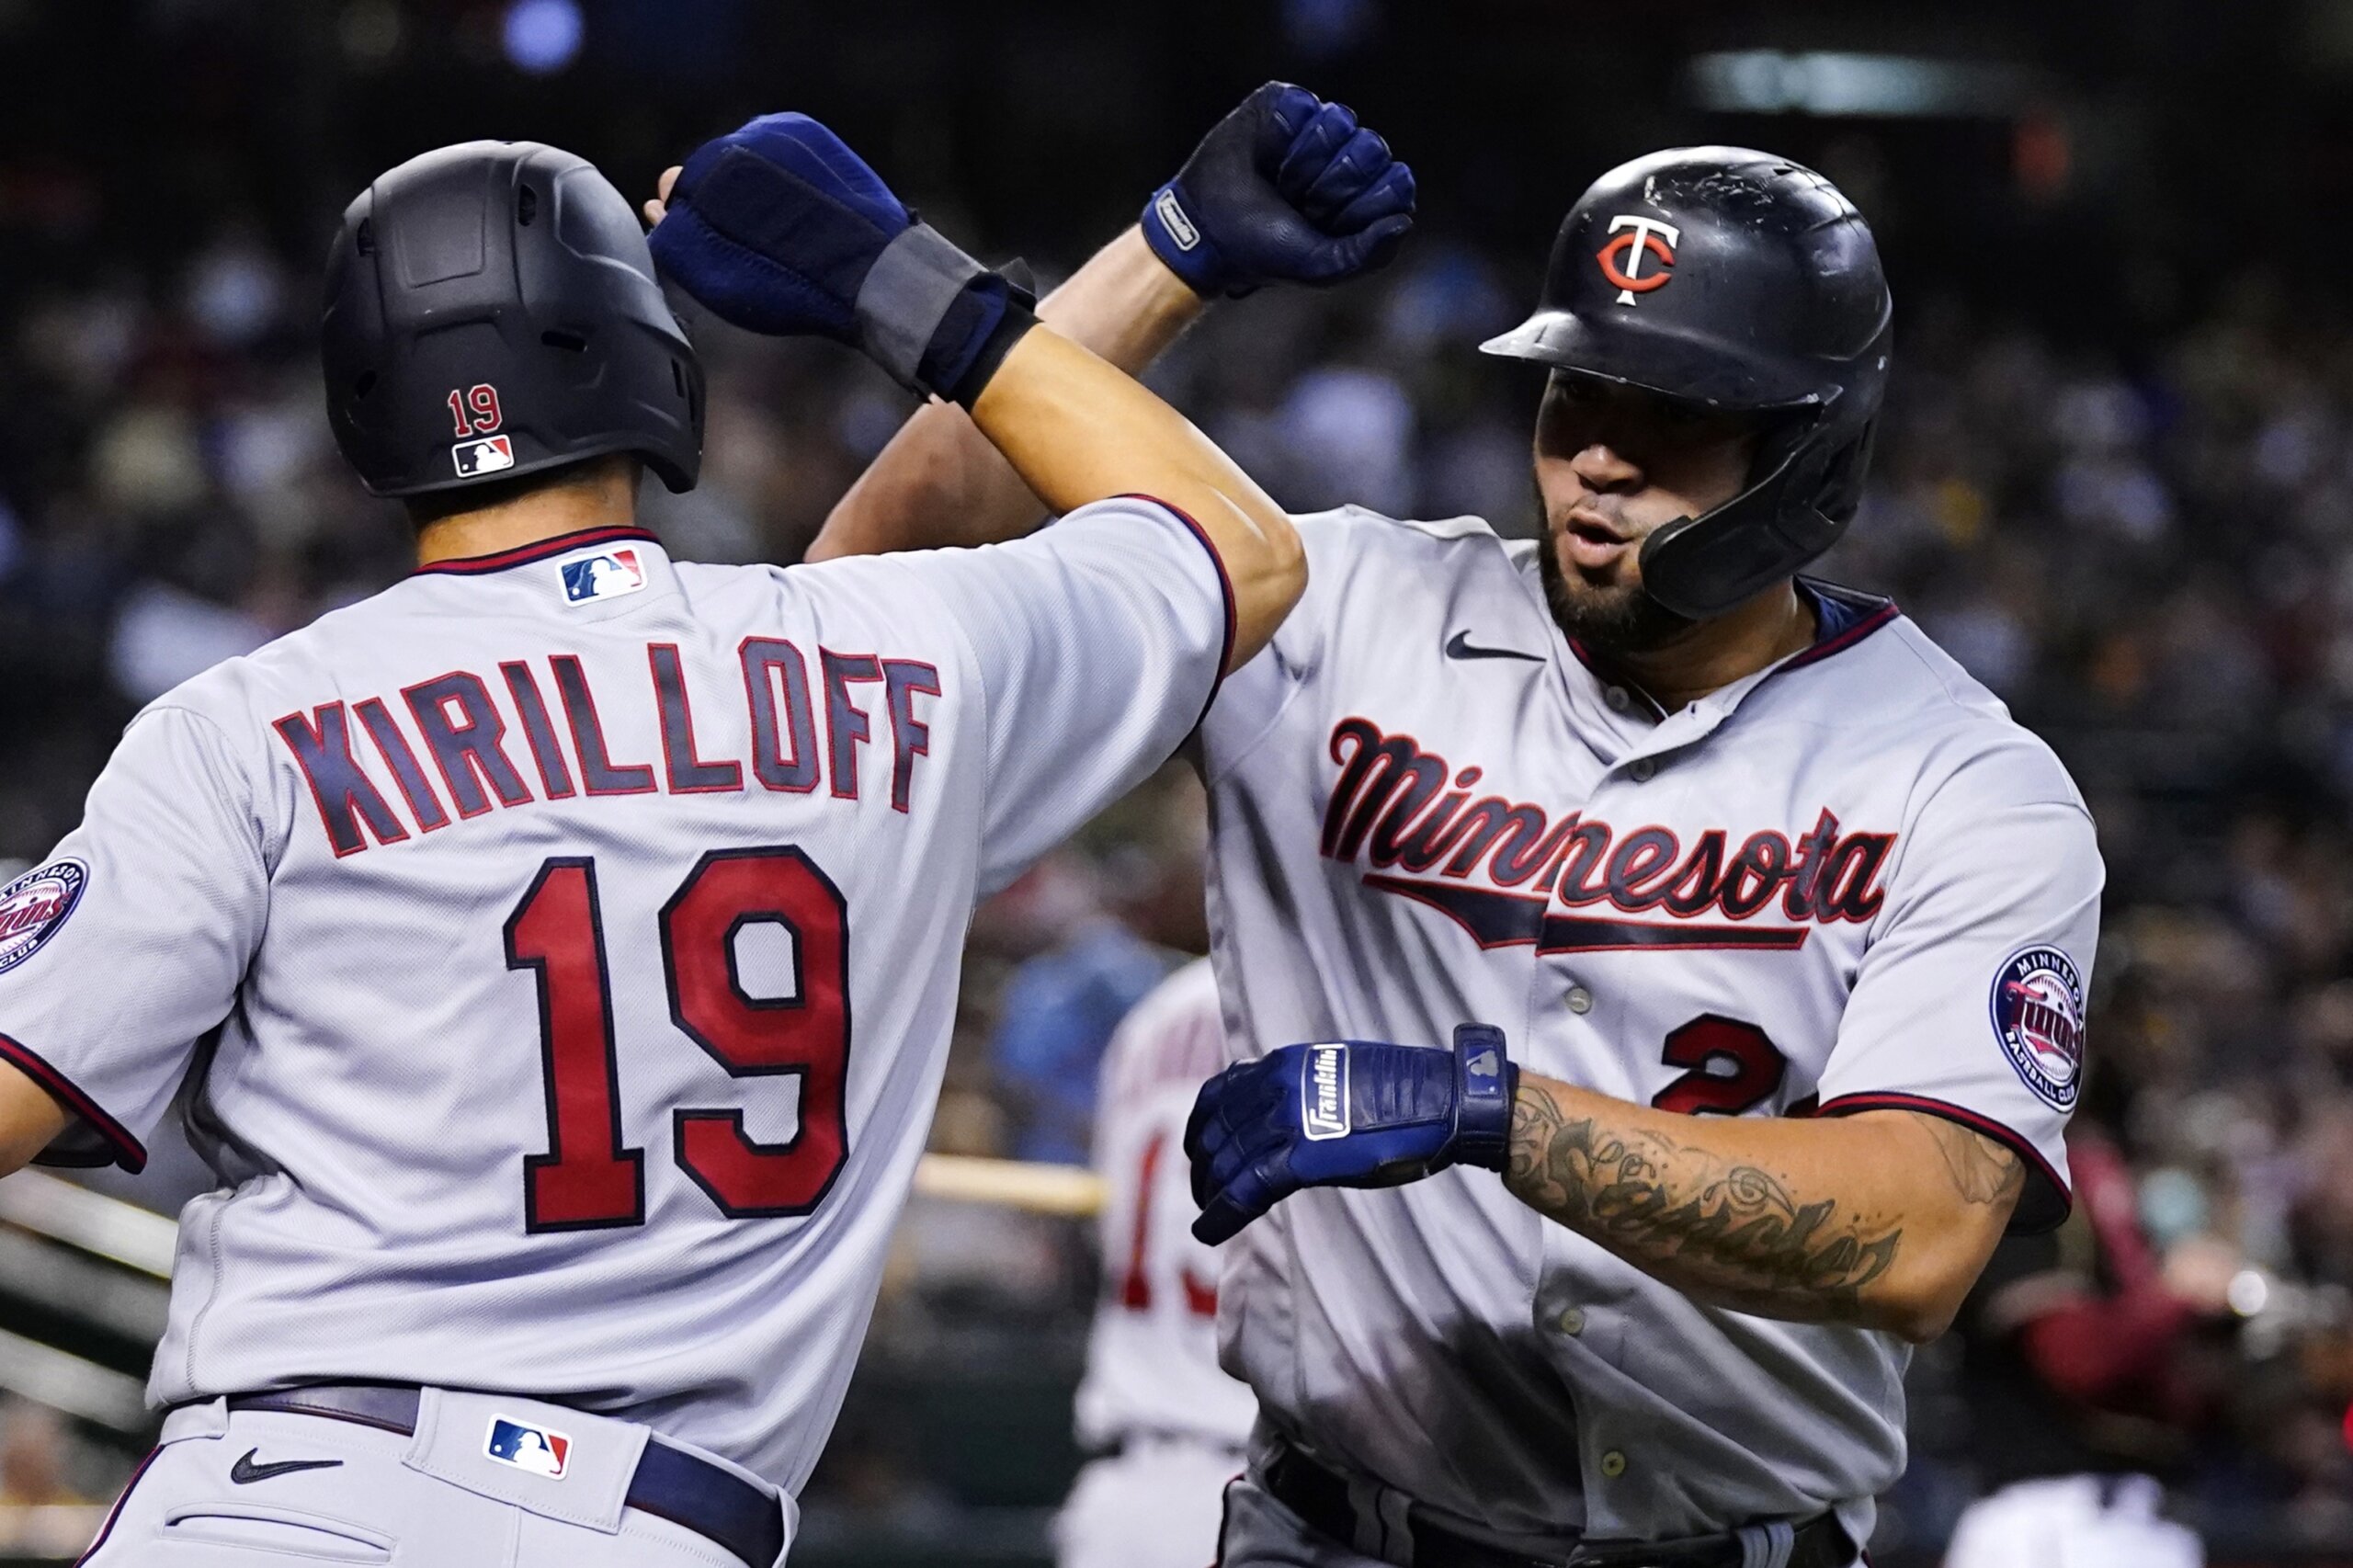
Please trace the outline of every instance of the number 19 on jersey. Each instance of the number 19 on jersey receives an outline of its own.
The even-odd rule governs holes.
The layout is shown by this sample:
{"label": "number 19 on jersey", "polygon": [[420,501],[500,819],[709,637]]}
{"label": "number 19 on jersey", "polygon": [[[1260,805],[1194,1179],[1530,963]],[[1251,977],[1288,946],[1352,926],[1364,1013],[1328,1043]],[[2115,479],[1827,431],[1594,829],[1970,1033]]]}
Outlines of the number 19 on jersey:
{"label": "number 19 on jersey", "polygon": [[[746,1134],[741,1110],[673,1109],[673,1158],[727,1217],[805,1216],[821,1202],[846,1162],[845,1092],[850,1033],[847,904],[835,884],[796,846],[718,850],[703,857],[654,917],[671,1016],[677,1028],[733,1077],[791,1075],[801,1078],[799,1129],[785,1144],[762,1144]],[[532,1233],[637,1225],[644,1220],[644,1152],[623,1144],[607,936],[595,862],[591,858],[555,858],[546,860],[504,927],[507,966],[536,976],[549,1132],[549,1151],[524,1158],[526,1227]],[[780,924],[791,936],[799,982],[789,998],[757,1000],[746,993],[736,972],[734,943],[745,926],[763,922]]]}

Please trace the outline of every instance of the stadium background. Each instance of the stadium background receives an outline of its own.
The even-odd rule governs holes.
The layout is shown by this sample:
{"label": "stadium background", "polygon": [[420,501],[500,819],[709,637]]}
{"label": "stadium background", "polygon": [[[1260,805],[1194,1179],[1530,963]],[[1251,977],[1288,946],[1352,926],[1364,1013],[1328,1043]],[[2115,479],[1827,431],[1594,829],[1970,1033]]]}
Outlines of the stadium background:
{"label": "stadium background", "polygon": [[[335,214],[370,174],[430,145],[481,135],[549,140],[589,156],[632,195],[696,141],[765,108],[804,108],[837,125],[939,226],[992,258],[1021,254],[1050,282],[1118,229],[1214,118],[1259,80],[1283,74],[1355,105],[1416,165],[1424,222],[1403,261],[1378,280],[1329,296],[1272,291],[1213,313],[1154,379],[1295,510],[1338,502],[1530,526],[1525,449],[1534,384],[1472,349],[1524,309],[1556,219],[1589,177],[1623,156],[1677,142],[1734,140],[1808,161],[1839,180],[1877,228],[1899,299],[1897,369],[1870,500],[1828,574],[1897,598],[2060,750],[2093,801],[2112,877],[2093,1030],[2098,1110],[2130,1154],[2144,1229],[2176,1264],[2224,1281],[2222,1311],[2184,1351],[2212,1396],[2180,1436],[2178,1499],[2226,1562],[2353,1563],[2353,318],[2343,261],[2353,207],[2353,3],[2342,0],[1608,5],[1578,0],[0,0],[0,863],[29,861],[63,832],[127,714],[179,678],[399,576],[408,539],[396,509],[366,501],[334,458],[314,380],[315,276]],[[1074,1456],[1066,1405],[1097,1275],[1087,1232],[1069,1221],[918,1202],[834,1449],[810,1491],[801,1564],[1033,1563]],[[1166,778],[1005,897],[977,927],[938,1148],[1082,1158],[1091,1054],[1121,1005],[1199,936],[1197,795]],[[0,1551],[73,1553],[143,1443],[134,1389],[161,1303],[135,1220],[18,1176],[1,1187]],[[701,322],[714,377],[705,485],[655,519],[681,555],[790,561],[910,403],[847,352],[752,341]],[[1930,1563],[1990,1439],[1948,1346],[1918,1358],[1913,1472],[1889,1502],[1879,1562]],[[116,1193],[167,1213],[201,1176],[167,1160]]]}

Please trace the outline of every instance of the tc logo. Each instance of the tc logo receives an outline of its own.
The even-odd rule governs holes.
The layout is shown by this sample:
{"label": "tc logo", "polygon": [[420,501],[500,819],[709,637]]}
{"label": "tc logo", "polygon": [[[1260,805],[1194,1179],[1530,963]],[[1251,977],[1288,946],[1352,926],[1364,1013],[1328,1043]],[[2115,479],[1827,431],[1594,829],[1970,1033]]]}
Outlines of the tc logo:
{"label": "tc logo", "polygon": [[[1612,218],[1609,231],[1614,236],[1596,255],[1605,278],[1620,290],[1617,302],[1626,306],[1635,305],[1637,294],[1649,292],[1670,282],[1676,258],[1673,247],[1679,243],[1679,230],[1672,225],[1642,216],[1621,215]],[[1646,275],[1643,272],[1643,258],[1645,252],[1656,260],[1657,268]]]}

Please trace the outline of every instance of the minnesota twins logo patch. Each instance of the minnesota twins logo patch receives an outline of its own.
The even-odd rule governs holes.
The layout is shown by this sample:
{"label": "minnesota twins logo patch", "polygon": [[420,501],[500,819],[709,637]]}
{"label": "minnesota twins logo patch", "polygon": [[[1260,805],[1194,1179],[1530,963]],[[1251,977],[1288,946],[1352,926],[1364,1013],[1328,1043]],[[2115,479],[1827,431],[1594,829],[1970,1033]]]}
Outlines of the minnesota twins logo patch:
{"label": "minnesota twins logo patch", "polygon": [[87,881],[87,869],[78,861],[63,858],[24,873],[0,888],[0,972],[6,972],[28,960],[55,935],[78,903]]}
{"label": "minnesota twins logo patch", "polygon": [[2077,1097],[2083,1064],[2085,1003],[2081,975],[2070,957],[2054,947],[2037,945],[2016,952],[1997,972],[1991,997],[1991,1017],[1998,1041],[2024,1082],[2042,1101],[2062,1111],[2072,1110]]}

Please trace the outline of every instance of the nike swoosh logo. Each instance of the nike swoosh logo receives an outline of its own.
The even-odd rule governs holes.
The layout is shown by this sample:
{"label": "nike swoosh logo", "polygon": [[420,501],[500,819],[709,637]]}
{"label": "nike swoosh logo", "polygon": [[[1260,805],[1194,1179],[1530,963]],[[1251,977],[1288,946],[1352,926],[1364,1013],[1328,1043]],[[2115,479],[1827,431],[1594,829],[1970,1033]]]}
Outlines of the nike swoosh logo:
{"label": "nike swoosh logo", "polygon": [[1458,660],[1495,659],[1499,658],[1545,662],[1542,655],[1512,650],[1473,646],[1467,641],[1467,632],[1458,631],[1444,646],[1446,657]]}
{"label": "nike swoosh logo", "polygon": [[258,1449],[251,1449],[233,1464],[230,1473],[232,1483],[243,1485],[303,1471],[340,1467],[344,1461],[332,1460],[279,1461],[263,1464],[255,1463]]}

